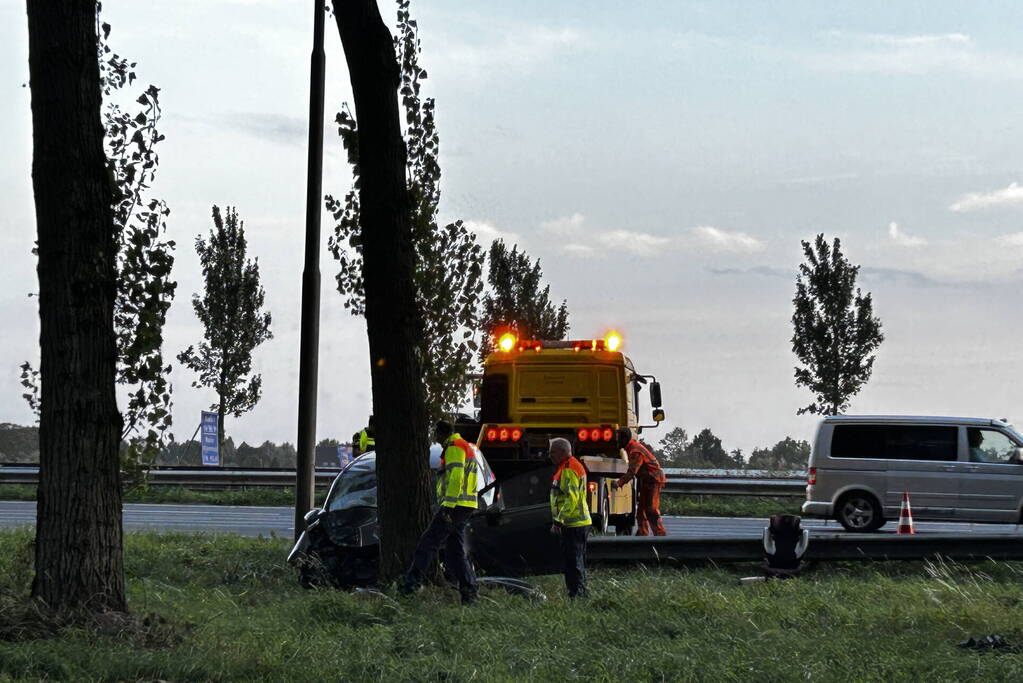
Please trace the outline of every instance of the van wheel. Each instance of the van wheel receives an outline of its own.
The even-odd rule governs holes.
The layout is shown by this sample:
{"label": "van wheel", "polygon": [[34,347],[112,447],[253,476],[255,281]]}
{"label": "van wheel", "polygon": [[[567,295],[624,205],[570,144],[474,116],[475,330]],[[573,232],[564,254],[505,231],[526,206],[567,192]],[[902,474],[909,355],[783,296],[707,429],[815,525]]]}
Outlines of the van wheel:
{"label": "van wheel", "polygon": [[844,495],[838,502],[836,506],[836,519],[846,530],[854,532],[872,532],[881,527],[885,522],[880,504],[872,495],[862,492],[855,492]]}

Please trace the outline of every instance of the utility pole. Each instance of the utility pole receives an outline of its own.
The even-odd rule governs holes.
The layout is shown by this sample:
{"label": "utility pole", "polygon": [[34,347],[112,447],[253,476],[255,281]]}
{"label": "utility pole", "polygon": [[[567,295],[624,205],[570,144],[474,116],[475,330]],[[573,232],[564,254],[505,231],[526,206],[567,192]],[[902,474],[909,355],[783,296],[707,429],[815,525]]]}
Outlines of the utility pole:
{"label": "utility pole", "polygon": [[319,263],[320,251],[320,229],[322,205],[322,167],[325,59],[323,44],[325,7],[323,0],[314,0],[314,35],[310,69],[310,91],[305,254],[302,291],[296,478],[295,527],[294,531],[296,540],[305,528],[304,515],[314,506],[314,455],[316,432],[320,281]]}

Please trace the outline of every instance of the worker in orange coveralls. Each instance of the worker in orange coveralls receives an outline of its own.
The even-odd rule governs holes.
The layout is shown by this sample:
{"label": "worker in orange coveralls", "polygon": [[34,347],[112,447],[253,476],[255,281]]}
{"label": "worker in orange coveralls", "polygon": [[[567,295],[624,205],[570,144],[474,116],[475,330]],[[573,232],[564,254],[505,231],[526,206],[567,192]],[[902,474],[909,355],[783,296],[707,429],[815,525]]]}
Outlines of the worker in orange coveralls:
{"label": "worker in orange coveralls", "polygon": [[648,536],[652,527],[654,536],[666,536],[666,531],[662,522],[662,517],[659,509],[660,493],[666,482],[666,478],[658,460],[648,448],[633,437],[631,429],[622,427],[618,432],[618,442],[620,447],[626,450],[629,462],[629,471],[611,485],[615,490],[625,485],[636,477],[638,492],[636,536]]}

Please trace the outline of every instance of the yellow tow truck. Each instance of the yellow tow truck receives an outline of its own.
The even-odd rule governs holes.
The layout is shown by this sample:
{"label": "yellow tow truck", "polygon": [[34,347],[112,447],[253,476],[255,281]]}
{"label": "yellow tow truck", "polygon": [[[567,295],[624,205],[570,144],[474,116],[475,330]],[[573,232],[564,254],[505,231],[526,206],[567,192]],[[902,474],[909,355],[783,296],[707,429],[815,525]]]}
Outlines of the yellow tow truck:
{"label": "yellow tow truck", "polygon": [[[550,439],[563,436],[573,443],[573,451],[587,469],[591,512],[595,531],[606,533],[611,524],[617,534],[631,534],[635,527],[635,484],[614,491],[610,483],[627,471],[627,457],[617,442],[617,429],[628,426],[635,433],[657,426],[664,419],[659,384],[654,376],[637,373],[632,361],[621,352],[622,336],[614,331],[599,339],[552,341],[518,339],[512,331],[499,335],[496,348],[486,359],[476,392],[479,432],[477,443],[499,479],[505,507],[536,505],[547,501],[553,468],[547,456]],[[640,392],[648,384],[653,424],[641,425],[638,418]]]}

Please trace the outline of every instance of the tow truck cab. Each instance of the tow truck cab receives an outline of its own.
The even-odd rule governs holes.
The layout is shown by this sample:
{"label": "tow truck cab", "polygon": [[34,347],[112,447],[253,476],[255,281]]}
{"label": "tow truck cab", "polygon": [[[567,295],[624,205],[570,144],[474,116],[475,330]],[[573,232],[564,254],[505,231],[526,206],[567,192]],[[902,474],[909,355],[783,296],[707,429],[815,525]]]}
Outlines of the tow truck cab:
{"label": "tow truck cab", "polygon": [[[554,467],[547,458],[550,439],[563,436],[573,444],[573,452],[587,469],[591,512],[594,527],[602,532],[612,524],[618,534],[631,533],[635,525],[635,488],[631,486],[614,491],[609,484],[627,471],[627,457],[616,441],[619,427],[629,427],[635,432],[657,425],[665,417],[660,407],[660,388],[652,376],[638,374],[632,362],[620,352],[621,337],[614,332],[603,339],[567,341],[519,340],[507,333],[500,338],[496,350],[487,357],[478,391],[480,431],[477,442],[501,482],[505,506],[514,507],[547,504]],[[638,416],[640,392],[649,379],[654,425],[640,425]]]}

